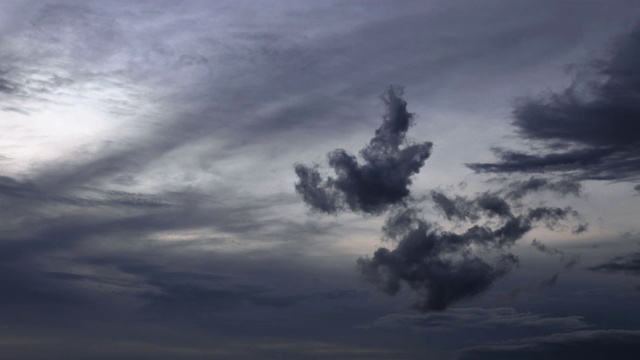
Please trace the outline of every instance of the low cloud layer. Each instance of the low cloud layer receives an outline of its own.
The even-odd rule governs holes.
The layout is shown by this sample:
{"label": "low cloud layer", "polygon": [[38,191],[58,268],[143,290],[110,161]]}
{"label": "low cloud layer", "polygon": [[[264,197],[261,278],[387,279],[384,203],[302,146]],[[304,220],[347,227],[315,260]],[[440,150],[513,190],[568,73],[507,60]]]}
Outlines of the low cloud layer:
{"label": "low cloud layer", "polygon": [[391,206],[402,204],[410,195],[409,187],[412,183],[411,177],[418,173],[430,155],[432,146],[431,142],[411,143],[407,141],[406,134],[413,121],[413,115],[407,111],[407,102],[402,98],[403,90],[398,87],[391,87],[381,96],[386,108],[382,124],[377,130],[367,146],[359,152],[363,161],[362,165],[355,156],[342,149],[337,149],[328,154],[328,164],[335,171],[336,177],[329,176],[325,180],[316,167],[299,164],[295,164],[295,171],[299,179],[295,186],[296,190],[311,208],[318,211],[331,214],[346,210],[360,213],[377,214],[384,212]]}
{"label": "low cloud layer", "polygon": [[640,112],[639,100],[640,94],[640,24],[628,34],[617,41],[610,56],[604,60],[598,60],[577,72],[570,86],[563,91],[522,99],[516,103],[513,113],[513,124],[519,137],[547,150],[524,152],[498,148],[493,151],[498,158],[497,162],[467,164],[471,169],[479,173],[557,173],[575,180],[611,180],[636,182],[640,177]]}
{"label": "low cloud layer", "polygon": [[532,329],[577,330],[588,326],[580,316],[556,317],[549,317],[531,313],[521,313],[512,308],[453,308],[446,312],[419,314],[405,314],[399,313],[387,315],[368,325],[364,328],[410,328],[418,330],[425,330],[434,332],[453,331],[472,328],[497,330],[503,328],[511,330],[516,329]]}
{"label": "low cloud layer", "polygon": [[607,273],[626,273],[636,275],[640,275],[640,254],[639,252],[626,255],[616,256],[609,260],[605,262],[595,266],[589,268],[589,270]]}
{"label": "low cloud layer", "polygon": [[458,359],[463,360],[470,360],[535,359],[562,360],[571,359],[596,360],[605,359],[613,357],[622,360],[629,360],[636,359],[640,348],[640,331],[632,330],[594,330],[590,331],[582,331],[531,338],[483,346],[464,351]]}

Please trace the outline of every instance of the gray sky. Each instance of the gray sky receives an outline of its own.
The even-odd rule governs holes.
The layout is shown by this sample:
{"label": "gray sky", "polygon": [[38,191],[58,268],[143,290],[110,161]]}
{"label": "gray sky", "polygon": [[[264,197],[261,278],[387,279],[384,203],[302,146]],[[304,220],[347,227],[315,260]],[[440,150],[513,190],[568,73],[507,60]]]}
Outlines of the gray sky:
{"label": "gray sky", "polygon": [[640,93],[640,4],[634,1],[157,1],[4,1],[0,3],[0,263],[1,310],[0,347],[5,359],[112,359],[405,359],[600,358],[635,359],[640,351],[639,281],[640,111],[637,104]]}

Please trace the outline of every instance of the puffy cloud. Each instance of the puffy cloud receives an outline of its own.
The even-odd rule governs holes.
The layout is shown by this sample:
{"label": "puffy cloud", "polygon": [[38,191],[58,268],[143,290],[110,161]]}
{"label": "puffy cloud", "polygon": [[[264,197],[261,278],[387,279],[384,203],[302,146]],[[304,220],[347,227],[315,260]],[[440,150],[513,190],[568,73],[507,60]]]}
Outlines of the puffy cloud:
{"label": "puffy cloud", "polygon": [[381,97],[386,106],[386,110],[382,124],[377,130],[367,146],[359,152],[364,163],[360,163],[357,157],[342,149],[336,149],[328,154],[328,164],[335,171],[336,177],[329,176],[325,180],[316,168],[301,164],[295,164],[295,171],[299,179],[295,186],[296,190],[312,209],[326,213],[336,213],[342,210],[349,210],[362,213],[377,214],[383,212],[391,206],[401,204],[410,194],[409,187],[412,183],[411,177],[418,173],[430,155],[432,146],[431,142],[411,143],[407,141],[406,134],[413,121],[413,115],[407,111],[407,102],[402,98],[403,90],[398,87],[390,87]]}

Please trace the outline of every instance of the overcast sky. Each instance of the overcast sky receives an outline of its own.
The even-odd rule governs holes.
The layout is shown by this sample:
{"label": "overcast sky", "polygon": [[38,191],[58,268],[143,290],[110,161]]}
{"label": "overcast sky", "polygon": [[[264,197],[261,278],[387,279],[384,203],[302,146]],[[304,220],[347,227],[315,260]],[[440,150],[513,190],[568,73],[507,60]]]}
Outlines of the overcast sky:
{"label": "overcast sky", "polygon": [[637,359],[640,353],[640,5],[637,1],[458,0],[454,1],[23,1],[0,1],[0,346],[3,359],[345,359]]}

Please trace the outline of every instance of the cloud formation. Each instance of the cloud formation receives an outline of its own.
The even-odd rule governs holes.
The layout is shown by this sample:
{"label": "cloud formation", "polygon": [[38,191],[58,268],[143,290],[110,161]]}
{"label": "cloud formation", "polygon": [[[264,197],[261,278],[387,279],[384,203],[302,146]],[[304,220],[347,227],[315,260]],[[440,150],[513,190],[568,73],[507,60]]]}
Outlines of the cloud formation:
{"label": "cloud formation", "polygon": [[[518,257],[507,252],[508,248],[532,229],[539,222],[553,229],[558,222],[576,214],[571,208],[559,208],[541,207],[528,209],[523,213],[514,215],[505,200],[494,194],[483,193],[471,200],[461,197],[457,198],[465,207],[464,219],[472,219],[469,228],[459,233],[443,230],[440,226],[420,218],[416,209],[405,208],[390,216],[383,228],[384,237],[396,245],[392,250],[382,246],[369,258],[359,258],[358,267],[364,278],[389,295],[394,295],[399,292],[403,283],[416,292],[418,299],[413,307],[422,312],[446,310],[453,303],[479,295],[486,290],[498,279],[506,275],[519,264]],[[498,225],[480,224],[479,219],[494,217],[499,221]],[[445,214],[462,214],[455,206],[440,208]],[[478,249],[497,254],[491,259],[482,258]],[[439,200],[448,199],[443,193],[436,193]]]}
{"label": "cloud formation", "polygon": [[[535,248],[541,252],[551,255],[560,255],[560,262],[564,269],[572,269],[578,264],[580,260],[580,256],[577,254],[567,254],[563,251],[558,249],[549,247],[540,241],[534,238],[531,245]],[[578,226],[578,230],[587,227],[587,225],[582,225],[582,224]],[[575,229],[572,233],[576,233]]]}
{"label": "cloud formation", "polygon": [[616,256],[609,260],[605,262],[595,266],[589,268],[589,270],[608,273],[626,273],[636,275],[640,275],[640,253],[636,252],[631,254],[626,255]]}
{"label": "cloud formation", "polygon": [[409,327],[415,329],[431,331],[454,331],[462,328],[495,329],[505,328],[510,329],[516,328],[521,329],[532,328],[566,330],[575,330],[587,327],[581,316],[549,317],[531,313],[521,313],[512,308],[453,308],[446,312],[419,314],[409,314],[397,313],[387,315],[364,327],[373,328],[381,327],[398,328]]}
{"label": "cloud formation", "polygon": [[474,163],[466,165],[477,173],[558,173],[574,180],[600,180],[637,181],[640,177],[640,121],[640,108],[638,100],[640,95],[640,24],[629,33],[617,41],[609,59],[593,62],[587,69],[577,72],[571,84],[564,91],[518,100],[514,109],[512,123],[519,137],[552,151],[525,152],[503,149],[493,149],[499,161],[491,163]]}
{"label": "cloud formation", "polygon": [[367,146],[359,152],[363,161],[362,165],[355,156],[342,149],[337,149],[328,154],[328,163],[337,176],[323,178],[316,167],[299,164],[294,165],[299,181],[295,185],[295,189],[312,209],[331,214],[344,210],[348,210],[359,213],[376,214],[382,213],[391,206],[401,204],[410,194],[409,187],[412,183],[411,177],[418,173],[430,155],[432,146],[431,142],[411,143],[406,139],[406,134],[413,121],[413,114],[407,111],[407,104],[403,97],[403,88],[391,86],[381,98],[387,108],[381,125]]}
{"label": "cloud formation", "polygon": [[579,331],[561,334],[555,334],[541,337],[529,338],[473,348],[461,352],[460,360],[482,360],[489,359],[493,360],[512,359],[545,359],[554,360],[577,359],[589,360],[604,359],[614,357],[621,360],[635,360],[640,349],[640,331],[632,330],[594,330],[590,331]]}
{"label": "cloud formation", "polygon": [[506,187],[507,189],[506,197],[513,199],[519,199],[531,194],[546,191],[555,193],[564,196],[569,195],[580,196],[582,192],[582,185],[578,182],[567,179],[562,179],[557,181],[553,181],[545,178],[531,176],[528,180],[510,182]]}
{"label": "cloud formation", "polygon": [[294,187],[309,206],[316,211],[331,214],[347,210],[357,213],[380,214],[393,207],[397,210],[388,217],[383,227],[383,238],[393,243],[395,248],[380,247],[371,257],[357,259],[357,265],[362,277],[388,295],[396,295],[404,283],[418,295],[414,308],[421,312],[446,310],[453,303],[479,295],[488,289],[496,280],[505,276],[519,265],[518,258],[507,251],[509,247],[540,223],[553,230],[560,221],[579,215],[574,209],[543,206],[521,210],[515,213],[507,199],[518,200],[528,192],[543,188],[564,193],[579,193],[579,186],[570,182],[553,182],[533,178],[527,182],[510,184],[510,196],[500,195],[503,191],[478,193],[475,197],[449,196],[440,191],[431,191],[431,199],[435,207],[449,222],[467,223],[469,228],[460,232],[443,230],[437,223],[423,219],[418,215],[421,211],[404,201],[410,194],[411,176],[419,171],[430,154],[432,143],[407,144],[406,133],[412,122],[413,115],[406,111],[407,103],[401,98],[402,88],[390,87],[382,97],[387,109],[383,122],[367,146],[359,152],[365,163],[360,165],[356,157],[339,148],[328,155],[329,163],[338,176],[324,179],[316,167],[295,164],[295,170],[299,180]]}

